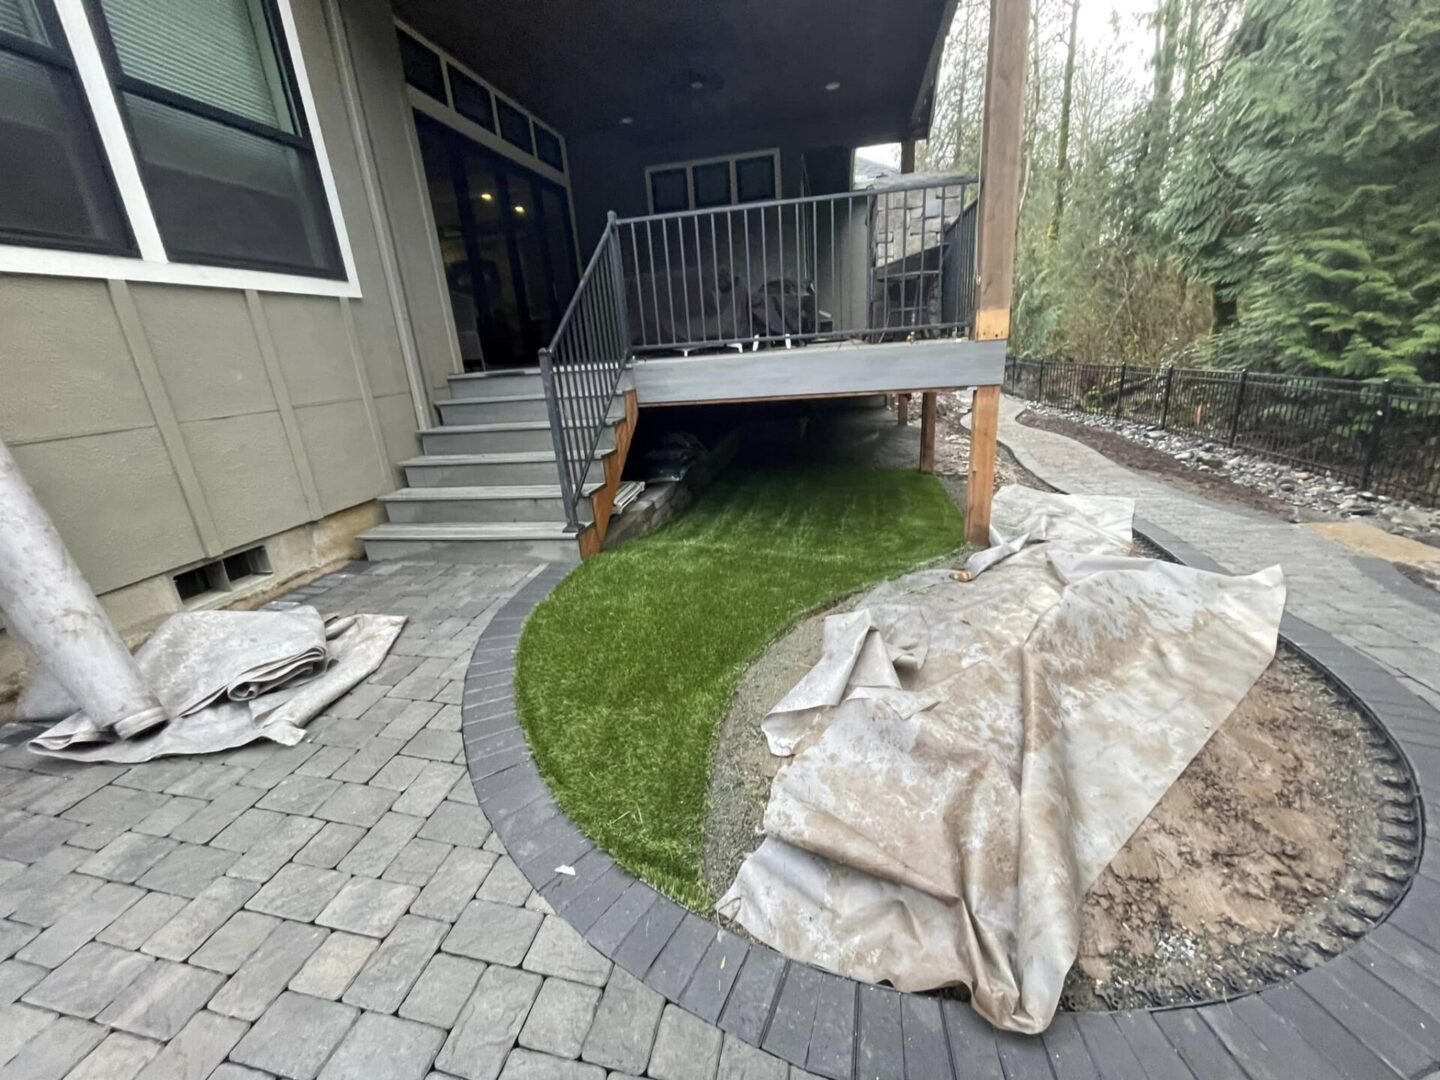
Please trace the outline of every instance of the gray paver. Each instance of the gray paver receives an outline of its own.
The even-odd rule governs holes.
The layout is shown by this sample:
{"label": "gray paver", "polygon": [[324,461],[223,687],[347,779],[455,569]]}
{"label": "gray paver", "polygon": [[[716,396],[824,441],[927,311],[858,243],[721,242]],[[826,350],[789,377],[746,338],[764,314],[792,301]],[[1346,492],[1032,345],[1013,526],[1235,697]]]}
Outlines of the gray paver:
{"label": "gray paver", "polygon": [[58,1018],[55,1012],[23,1004],[12,1004],[0,1009],[0,1062],[7,1062],[33,1038],[42,1032]]}
{"label": "gray paver", "polygon": [[540,987],[541,979],[536,975],[498,966],[491,966],[485,971],[474,993],[468,1001],[436,1060],[436,1068],[468,1080],[496,1080],[505,1059],[521,1029]]}
{"label": "gray paver", "polygon": [[206,1080],[231,1050],[248,1026],[242,1022],[203,1009],[193,1017],[181,1032],[163,1048],[138,1076],[136,1080]]}
{"label": "gray paver", "polygon": [[295,769],[295,775],[303,777],[334,778],[333,774],[353,757],[357,751],[341,746],[322,746],[314,755]]}
{"label": "gray paver", "polygon": [[236,913],[188,958],[191,964],[228,975],[235,973],[281,921],[273,916],[243,910]]}
{"label": "gray paver", "polygon": [[382,737],[371,740],[331,774],[331,778],[345,782],[366,783],[370,782],[377,772],[397,754],[403,744],[401,741]]}
{"label": "gray paver", "polygon": [[246,851],[227,871],[227,875],[259,882],[265,882],[305,846],[321,830],[323,823],[315,819],[291,815],[284,818],[269,835]]}
{"label": "gray paver", "polygon": [[407,843],[383,873],[384,880],[420,886],[428,884],[451,851],[451,846],[434,841],[416,838]]}
{"label": "gray paver", "polygon": [[9,1006],[49,973],[47,969],[37,965],[11,959],[0,963],[0,1006]]}
{"label": "gray paver", "polygon": [[661,997],[622,969],[615,969],[601,999],[593,1024],[582,1049],[581,1059],[607,1068],[639,1075],[647,1066],[665,1002]]}
{"label": "gray paver", "polygon": [[[602,1068],[576,1061],[563,1059],[526,1049],[517,1049],[510,1054],[500,1075],[501,1080],[602,1080],[606,1074]],[[621,1074],[611,1074],[613,1078]]]}
{"label": "gray paver", "polygon": [[649,1064],[648,1074],[656,1080],[713,1080],[717,1073],[722,1045],[722,1036],[719,1030],[674,1005],[667,1005],[662,1016]]}
{"label": "gray paver", "polygon": [[508,855],[500,858],[487,876],[478,893],[478,898],[499,903],[523,906],[532,891],[531,885],[519,868]]}
{"label": "gray paver", "polygon": [[91,941],[23,996],[25,1003],[87,1019],[94,1017],[142,974],[154,961],[149,957]]}
{"label": "gray paver", "polygon": [[212,846],[242,854],[270,835],[285,819],[285,815],[277,811],[256,807],[248,809],[218,833],[211,842]]}
{"label": "gray paver", "polygon": [[99,1014],[97,1019],[100,1023],[138,1035],[164,1041],[174,1037],[197,1011],[204,1006],[224,979],[223,975],[184,964],[161,961],[154,964],[130,985],[122,995]]}
{"label": "gray paver", "polygon": [[32,941],[16,952],[17,959],[51,968],[58,967],[76,951],[144,895],[143,890],[130,886],[106,882],[96,890],[85,903],[68,912]]}
{"label": "gray paver", "polygon": [[340,782],[326,778],[293,775],[281,781],[256,803],[256,807],[290,814],[311,815],[340,787]]}
{"label": "gray paver", "polygon": [[291,860],[296,864],[332,870],[366,834],[365,830],[355,826],[332,822],[326,824]]}
{"label": "gray paver", "polygon": [[[162,806],[153,811],[133,827],[133,832],[160,837],[167,837],[176,829],[209,804],[205,800],[186,797],[174,797]],[[97,1053],[105,1047],[103,1043]]]}
{"label": "gray paver", "polygon": [[0,1071],[0,1080],[60,1080],[101,1042],[106,1033],[103,1026],[63,1015],[46,1027],[40,1036],[29,1041]]}
{"label": "gray paver", "polygon": [[394,792],[386,789],[358,784],[344,784],[314,812],[314,816],[327,820],[356,825],[368,828],[374,826],[390,808],[396,797]]}
{"label": "gray paver", "polygon": [[422,890],[411,909],[415,914],[452,921],[458,917],[475,894],[484,877],[497,858],[494,853],[459,847],[451,850],[428,884]]}
{"label": "gray paver", "polygon": [[320,1074],[321,1080],[370,1080],[380,1076],[390,1080],[419,1080],[424,1077],[445,1039],[445,1032],[427,1025],[380,1014],[366,1013],[351,1028]]}
{"label": "gray paver", "polygon": [[232,852],[217,848],[192,844],[181,844],[168,853],[136,881],[141,887],[170,893],[193,899],[197,896],[236,861],[236,855]]}
{"label": "gray paver", "polygon": [[146,894],[95,936],[97,941],[127,949],[137,949],[187,904],[185,898],[165,893],[151,892]]}
{"label": "gray paver", "polygon": [[523,961],[543,918],[536,912],[475,899],[469,903],[443,944],[445,951],[493,963],[517,966]]}
{"label": "gray paver", "polygon": [[283,920],[208,1004],[217,1013],[245,1020],[255,1020],[261,1016],[326,937],[327,931],[317,927]]}
{"label": "gray paver", "polygon": [[258,890],[245,906],[249,909],[303,922],[313,921],[346,883],[349,876],[341,872],[291,864],[284,867],[267,883]]}
{"label": "gray paver", "polygon": [[[786,1080],[788,1066],[781,1059],[771,1056],[733,1036],[726,1035],[723,1042],[717,1073],[717,1080]],[[947,1063],[944,1071],[939,1071],[929,1074],[914,1074],[914,1080],[922,1080],[923,1075],[945,1077],[949,1075]],[[867,1077],[872,1074],[860,1074]],[[878,1078],[880,1074],[873,1074]]]}
{"label": "gray paver", "polygon": [[207,843],[241,814],[255,804],[263,792],[256,789],[237,786],[226,790],[206,807],[198,811],[171,832],[171,838],[185,842],[202,844]]}
{"label": "gray paver", "polygon": [[439,945],[448,927],[443,923],[408,915],[400,920],[342,997],[345,1002],[378,1012],[394,1012],[405,999]]}
{"label": "gray paver", "polygon": [[438,841],[458,846],[480,848],[491,833],[490,826],[478,808],[446,800],[431,815],[418,834],[421,838]]}
{"label": "gray paver", "polygon": [[113,1032],[97,1046],[67,1075],[66,1080],[131,1080],[162,1049],[159,1043],[123,1032]]}
{"label": "gray paver", "polygon": [[[371,785],[385,788],[402,793],[421,773],[428,763],[424,760],[400,755],[389,760],[369,781]],[[403,806],[400,811],[405,812]]]}
{"label": "gray paver", "polygon": [[41,933],[40,928],[22,923],[8,920],[0,920],[0,958],[7,959],[14,954]]}
{"label": "gray paver", "polygon": [[340,1003],[313,998],[287,991],[265,1013],[231,1051],[231,1058],[236,1062],[297,1080],[308,1080],[316,1075],[320,1067],[340,1043],[358,1015],[357,1010]]}
{"label": "gray paver", "polygon": [[379,878],[425,823],[422,819],[406,814],[391,812],[384,815],[336,865],[343,872]]}
{"label": "gray paver", "polygon": [[151,836],[133,832],[124,832],[79,865],[79,872],[118,882],[133,883],[178,846],[176,841],[166,838]]}
{"label": "gray paver", "polygon": [[122,787],[107,786],[102,788],[64,812],[63,819],[91,824],[107,824],[121,822],[128,828],[132,826],[166,803],[166,797],[160,794]]}
{"label": "gray paver", "polygon": [[[421,770],[396,801],[394,807],[397,811],[427,818],[441,805],[450,789],[465,772],[462,766],[441,761],[425,760]],[[407,756],[406,760],[423,760]]]}
{"label": "gray paver", "polygon": [[245,904],[257,888],[253,883],[237,879],[221,878],[214,882],[143,943],[141,951],[166,959],[178,961],[185,959]]}
{"label": "gray paver", "polygon": [[520,1046],[564,1058],[578,1058],[601,996],[601,991],[593,987],[552,977],[544,982],[518,1039]]}
{"label": "gray paver", "polygon": [[433,957],[398,1011],[400,1016],[446,1029],[452,1026],[486,968],[484,963],[446,954],[438,954]]}
{"label": "gray paver", "polygon": [[334,1000],[339,999],[375,951],[379,943],[373,938],[342,932],[336,932],[329,935],[289,983],[289,989],[312,996]]}
{"label": "gray paver", "polygon": [[363,878],[352,878],[315,919],[320,925],[381,938],[388,934],[398,920],[407,910],[420,891],[415,886]]}
{"label": "gray paver", "polygon": [[611,962],[592,947],[566,922],[558,916],[546,916],[523,962],[523,968],[548,976],[553,976],[598,987],[605,986],[611,970]]}

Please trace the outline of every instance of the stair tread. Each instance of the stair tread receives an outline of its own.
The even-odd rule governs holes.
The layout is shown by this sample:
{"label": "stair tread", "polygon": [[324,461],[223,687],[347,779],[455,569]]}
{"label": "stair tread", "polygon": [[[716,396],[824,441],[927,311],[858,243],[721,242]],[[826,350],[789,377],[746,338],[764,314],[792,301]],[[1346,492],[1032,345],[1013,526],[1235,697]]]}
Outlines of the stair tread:
{"label": "stair tread", "polygon": [[[426,501],[532,499],[560,498],[562,494],[559,485],[505,485],[403,488],[380,497],[382,501]],[[600,483],[590,482],[583,487],[582,494],[588,497],[601,487]]]}
{"label": "stair tread", "polygon": [[497,539],[574,539],[576,534],[567,531],[566,523],[562,520],[554,522],[443,523],[423,523],[407,524],[387,523],[376,526],[360,535],[361,540],[474,540]]}
{"label": "stair tread", "polygon": [[[424,455],[399,462],[400,467],[502,464],[525,464],[555,462],[554,450],[538,450],[534,451],[509,451],[474,454]],[[597,448],[595,458],[602,457],[614,451]]]}
{"label": "stair tread", "polygon": [[486,404],[527,401],[543,401],[545,397],[544,392],[530,394],[508,395],[499,395],[477,398],[455,398],[435,403],[442,409],[448,406]]}
{"label": "stair tread", "polygon": [[[450,434],[486,434],[522,431],[532,431],[549,430],[549,421],[544,419],[477,424],[447,424],[437,427],[427,427],[418,430],[420,435]],[[584,426],[579,424],[570,424],[565,427],[576,428]],[[619,421],[610,421],[610,426]]]}

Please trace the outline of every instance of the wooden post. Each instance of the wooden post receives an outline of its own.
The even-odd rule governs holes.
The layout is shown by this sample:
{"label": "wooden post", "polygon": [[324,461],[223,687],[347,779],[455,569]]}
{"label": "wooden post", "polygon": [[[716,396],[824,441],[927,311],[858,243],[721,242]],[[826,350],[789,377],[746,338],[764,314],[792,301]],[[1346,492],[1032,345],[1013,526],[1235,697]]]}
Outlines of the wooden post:
{"label": "wooden post", "polygon": [[[977,340],[1008,340],[1019,204],[1027,30],[1027,0],[991,0],[990,32],[987,61],[976,257],[977,295],[975,334]],[[975,388],[971,418],[971,445],[966,507],[966,540],[976,546],[988,545],[998,421],[999,385]]]}
{"label": "wooden post", "polygon": [[938,403],[937,392],[923,392],[922,397],[920,459],[919,467],[922,472],[933,473],[935,461],[935,443]]}
{"label": "wooden post", "polygon": [[906,393],[900,393],[896,395],[896,406],[897,424],[905,427],[908,423],[908,408],[910,399],[910,395]]}

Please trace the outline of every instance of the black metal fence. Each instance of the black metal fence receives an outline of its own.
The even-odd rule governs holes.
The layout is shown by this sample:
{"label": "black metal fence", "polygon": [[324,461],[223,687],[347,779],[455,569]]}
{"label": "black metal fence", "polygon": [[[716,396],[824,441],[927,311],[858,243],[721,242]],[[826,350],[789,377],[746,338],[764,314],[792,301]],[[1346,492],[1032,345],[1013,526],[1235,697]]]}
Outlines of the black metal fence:
{"label": "black metal fence", "polygon": [[1332,378],[1131,365],[1105,365],[1011,358],[1007,360],[1004,388],[1008,393],[1065,409],[1135,421],[1202,438],[1303,469],[1334,475],[1365,489],[1440,506],[1440,385],[1352,381]]}

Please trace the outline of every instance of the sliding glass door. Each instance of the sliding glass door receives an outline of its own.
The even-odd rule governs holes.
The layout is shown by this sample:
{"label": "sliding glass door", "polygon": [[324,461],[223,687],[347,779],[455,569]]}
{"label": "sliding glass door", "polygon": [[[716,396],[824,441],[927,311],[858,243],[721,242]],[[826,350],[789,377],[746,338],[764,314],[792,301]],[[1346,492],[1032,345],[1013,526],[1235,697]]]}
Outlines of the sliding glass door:
{"label": "sliding glass door", "polygon": [[459,342],[466,371],[535,365],[538,348],[548,344],[577,282],[572,226],[563,189],[417,111],[416,123]]}

